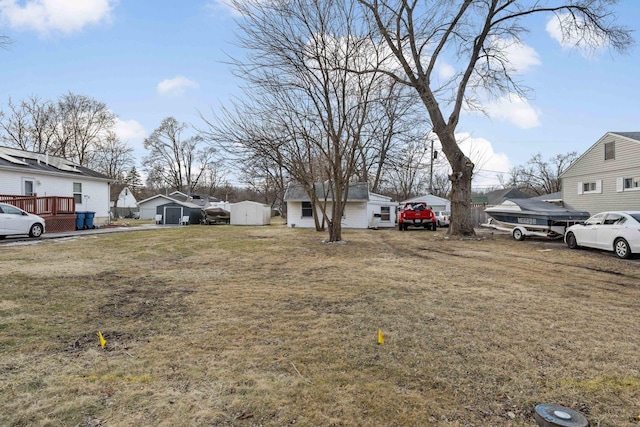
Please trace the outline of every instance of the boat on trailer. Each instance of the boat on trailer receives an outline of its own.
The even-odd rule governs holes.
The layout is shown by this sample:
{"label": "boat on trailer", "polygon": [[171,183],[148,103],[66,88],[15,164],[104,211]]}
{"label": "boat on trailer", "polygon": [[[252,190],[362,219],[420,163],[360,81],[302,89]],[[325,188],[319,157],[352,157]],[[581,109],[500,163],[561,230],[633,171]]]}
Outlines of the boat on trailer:
{"label": "boat on trailer", "polygon": [[528,236],[533,236],[553,238],[562,238],[567,227],[586,221],[590,216],[588,212],[571,210],[543,201],[535,199],[514,199],[506,199],[502,204],[485,209],[490,218],[487,224],[481,224],[482,227],[495,229],[510,232],[516,240],[523,240]]}

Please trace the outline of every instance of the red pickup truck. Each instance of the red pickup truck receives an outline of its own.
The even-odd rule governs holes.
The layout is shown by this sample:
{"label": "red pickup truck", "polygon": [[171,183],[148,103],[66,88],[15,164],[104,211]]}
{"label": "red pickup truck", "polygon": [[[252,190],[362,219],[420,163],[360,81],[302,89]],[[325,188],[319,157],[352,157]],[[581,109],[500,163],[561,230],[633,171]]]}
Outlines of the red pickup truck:
{"label": "red pickup truck", "polygon": [[435,231],[437,226],[437,220],[433,211],[426,202],[408,202],[403,207],[398,216],[398,221],[399,231],[407,230],[409,226],[421,227],[433,230]]}

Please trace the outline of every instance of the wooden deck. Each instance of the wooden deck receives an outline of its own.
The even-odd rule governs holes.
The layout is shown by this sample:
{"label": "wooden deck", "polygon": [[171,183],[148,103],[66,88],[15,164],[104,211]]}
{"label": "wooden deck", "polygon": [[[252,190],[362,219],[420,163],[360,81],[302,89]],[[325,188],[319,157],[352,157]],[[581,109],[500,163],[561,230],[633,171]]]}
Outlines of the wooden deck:
{"label": "wooden deck", "polygon": [[13,205],[25,211],[42,217],[45,221],[46,232],[55,232],[72,231],[76,229],[76,222],[75,201],[74,197],[51,196],[39,197],[36,195],[32,196],[0,195],[0,202]]}

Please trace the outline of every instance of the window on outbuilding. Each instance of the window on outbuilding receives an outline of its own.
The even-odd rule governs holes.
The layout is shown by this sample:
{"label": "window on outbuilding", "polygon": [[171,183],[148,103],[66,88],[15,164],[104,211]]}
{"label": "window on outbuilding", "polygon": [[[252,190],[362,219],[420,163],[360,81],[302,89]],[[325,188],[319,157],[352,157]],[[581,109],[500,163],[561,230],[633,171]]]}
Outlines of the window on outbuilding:
{"label": "window on outbuilding", "polygon": [[382,206],[381,209],[381,216],[380,220],[383,221],[390,221],[390,207],[388,206]]}
{"label": "window on outbuilding", "polygon": [[73,194],[75,201],[76,204],[82,204],[83,197],[82,192],[82,183],[73,183]]}
{"label": "window on outbuilding", "polygon": [[312,207],[311,202],[302,202],[302,217],[313,217],[313,211]]}
{"label": "window on outbuilding", "polygon": [[604,149],[605,151],[604,156],[604,160],[610,160],[615,159],[615,142],[604,143]]}

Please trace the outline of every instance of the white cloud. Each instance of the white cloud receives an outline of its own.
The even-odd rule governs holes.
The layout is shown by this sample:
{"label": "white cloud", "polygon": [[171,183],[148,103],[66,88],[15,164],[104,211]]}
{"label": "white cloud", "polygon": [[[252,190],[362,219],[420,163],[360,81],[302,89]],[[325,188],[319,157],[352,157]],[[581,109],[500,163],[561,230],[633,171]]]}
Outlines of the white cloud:
{"label": "white cloud", "polygon": [[507,173],[512,166],[506,154],[494,152],[491,142],[483,138],[474,138],[468,133],[457,133],[456,139],[460,148],[466,156],[470,158],[475,165],[473,181],[472,185],[476,188],[486,188],[500,185],[498,175]]}
{"label": "white cloud", "polygon": [[147,132],[142,125],[138,122],[134,120],[124,120],[116,119],[115,131],[120,140],[126,142],[130,141],[135,143],[138,142],[142,142],[147,136]]}
{"label": "white cloud", "polygon": [[16,0],[0,0],[0,15],[12,28],[36,31],[44,36],[53,33],[61,33],[67,35],[82,30],[87,26],[94,25],[110,21],[112,11],[118,0],[31,0],[20,3]]}
{"label": "white cloud", "polygon": [[590,57],[607,47],[608,45],[606,38],[586,25],[584,20],[580,18],[575,18],[570,14],[566,13],[564,14],[554,15],[547,21],[546,32],[564,48],[569,49],[575,48],[585,57]]}
{"label": "white cloud", "polygon": [[144,141],[148,134],[147,132],[141,124],[135,120],[124,120],[116,119],[115,132],[119,139],[133,149],[133,155],[139,166],[143,166],[141,161],[146,154],[144,147]]}
{"label": "white cloud", "polygon": [[437,70],[438,72],[439,79],[444,82],[448,81],[450,79],[454,76],[456,72],[453,66],[447,63],[438,64]]}
{"label": "white cloud", "polygon": [[522,129],[528,129],[540,126],[539,113],[529,104],[527,100],[513,93],[511,93],[494,101],[487,103],[484,107],[487,113],[491,118],[508,122]]}
{"label": "white cloud", "polygon": [[233,16],[241,16],[241,14],[232,4],[231,0],[213,0],[206,5],[207,9],[208,9],[214,14],[222,13],[225,14],[229,14]]}
{"label": "white cloud", "polygon": [[[501,186],[499,175],[506,176],[512,166],[510,161],[507,155],[503,153],[496,153],[493,148],[491,142],[483,138],[475,138],[466,132],[455,133],[455,137],[459,147],[462,151],[474,164],[474,172],[472,182],[473,189],[486,189]],[[439,166],[439,173],[451,174],[451,169],[449,163],[447,162]],[[432,133],[430,137],[436,139],[436,149],[441,152],[441,147],[436,135]]]}
{"label": "white cloud", "polygon": [[157,86],[157,91],[160,95],[167,96],[180,96],[184,94],[187,89],[192,88],[198,88],[199,84],[194,81],[182,76],[177,76],[172,79],[166,79],[160,82]]}
{"label": "white cloud", "polygon": [[522,73],[527,72],[530,68],[541,64],[541,63],[538,53],[531,47],[513,39],[499,39],[500,48],[502,48],[506,57],[516,73]]}

